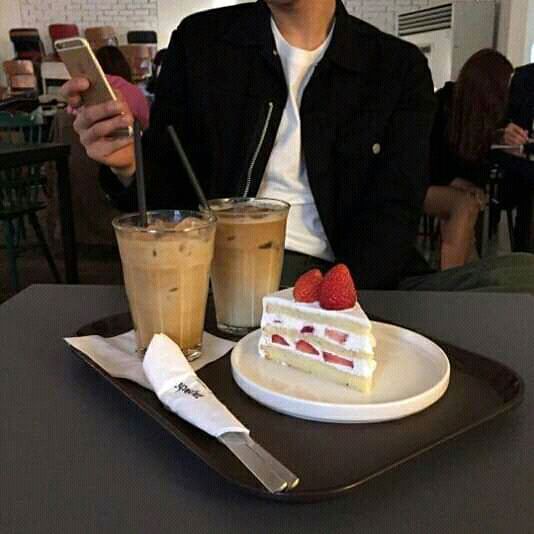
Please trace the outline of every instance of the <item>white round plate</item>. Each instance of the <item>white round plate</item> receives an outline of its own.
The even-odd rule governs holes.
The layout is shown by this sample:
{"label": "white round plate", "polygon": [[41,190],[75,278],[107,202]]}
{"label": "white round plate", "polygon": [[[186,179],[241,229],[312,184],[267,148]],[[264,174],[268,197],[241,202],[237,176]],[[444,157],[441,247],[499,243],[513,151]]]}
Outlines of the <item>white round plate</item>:
{"label": "white round plate", "polygon": [[421,411],[436,402],[446,392],[449,382],[450,364],[443,350],[427,338],[406,329],[383,323],[373,322],[373,333],[377,342],[375,353],[377,368],[374,375],[374,388],[369,394],[360,393],[347,387],[324,381],[307,373],[263,358],[259,355],[258,346],[260,330],[252,332],[238,342],[232,351],[231,362],[233,375],[236,382],[243,391],[260,403],[283,414],[316,421],[347,423],[364,423],[385,421],[402,418]]}

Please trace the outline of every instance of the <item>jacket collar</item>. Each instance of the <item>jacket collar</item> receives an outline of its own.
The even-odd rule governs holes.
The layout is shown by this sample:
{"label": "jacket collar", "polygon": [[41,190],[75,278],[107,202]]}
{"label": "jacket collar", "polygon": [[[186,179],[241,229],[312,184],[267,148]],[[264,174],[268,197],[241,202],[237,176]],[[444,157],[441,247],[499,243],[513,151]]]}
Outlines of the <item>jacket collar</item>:
{"label": "jacket collar", "polygon": [[[362,21],[349,15],[341,0],[336,0],[335,25],[331,43],[324,57],[343,68],[358,72],[363,72],[369,69],[373,63],[371,56],[373,55],[375,39],[373,38],[376,30]],[[270,25],[271,12],[264,0],[257,0],[257,2],[243,9],[224,36],[225,39],[239,46],[256,46],[262,48],[265,53],[272,54],[275,44]]]}

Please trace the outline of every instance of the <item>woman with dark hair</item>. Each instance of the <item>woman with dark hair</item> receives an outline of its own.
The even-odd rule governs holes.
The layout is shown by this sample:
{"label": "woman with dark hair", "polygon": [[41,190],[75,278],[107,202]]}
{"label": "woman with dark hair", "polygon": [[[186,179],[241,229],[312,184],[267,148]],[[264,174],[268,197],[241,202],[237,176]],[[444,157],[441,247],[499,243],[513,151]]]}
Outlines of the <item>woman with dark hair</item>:
{"label": "woman with dark hair", "polygon": [[483,49],[471,56],[462,68],[456,83],[449,82],[436,93],[438,108],[431,137],[430,184],[425,200],[424,209],[426,214],[439,217],[441,225],[441,269],[465,265],[474,253],[474,229],[479,213],[485,206],[486,200],[484,190],[491,169],[490,146],[496,139],[496,132],[505,115],[509,82],[513,72],[512,64],[499,52],[489,49]]}
{"label": "woman with dark hair", "polygon": [[97,50],[95,54],[112,88],[121,95],[128,104],[131,111],[135,118],[137,118],[143,128],[147,128],[149,121],[149,104],[144,94],[137,86],[132,83],[132,76],[130,67],[125,57],[118,47],[112,46],[103,46]]}
{"label": "woman with dark hair", "polygon": [[495,50],[485,49],[473,55],[465,64],[454,87],[450,123],[446,131],[451,158],[447,171],[455,178],[459,175],[467,181],[482,187],[487,182],[487,164],[491,145],[497,138],[497,129],[505,118],[507,105],[510,81],[513,73],[513,66],[507,58]]}

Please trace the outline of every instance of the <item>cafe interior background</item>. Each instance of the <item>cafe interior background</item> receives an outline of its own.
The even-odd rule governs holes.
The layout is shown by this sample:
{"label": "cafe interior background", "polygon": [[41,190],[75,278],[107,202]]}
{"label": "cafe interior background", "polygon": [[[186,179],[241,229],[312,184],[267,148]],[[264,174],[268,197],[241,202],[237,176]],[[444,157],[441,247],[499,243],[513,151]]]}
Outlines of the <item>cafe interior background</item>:
{"label": "cafe interior background", "polygon": [[[171,33],[181,19],[193,12],[241,2],[218,0],[0,0],[0,64],[15,58],[16,53],[9,31],[16,28],[33,28],[37,31],[44,47],[41,76],[47,73],[46,92],[40,85],[38,106],[31,113],[39,115],[47,139],[72,144],[69,170],[80,277],[81,283],[92,284],[121,283],[120,262],[114,244],[111,221],[116,214],[89,174],[96,174],[96,166],[84,157],[83,152],[72,133],[56,115],[64,112],[58,99],[58,90],[64,74],[57,58],[53,58],[53,48],[49,32],[50,24],[75,24],[83,37],[86,28],[106,26],[112,28],[111,40],[125,52],[140,86],[144,89],[157,68],[155,64],[155,52],[166,47]],[[488,47],[497,48],[516,66],[534,61],[534,0],[467,0],[451,3],[438,0],[344,0],[349,12],[390,33],[396,34],[409,24],[404,37],[418,44],[431,63],[436,89],[449,79],[454,79],[464,61],[478,49]],[[0,234],[0,302],[33,283],[54,283],[54,275],[47,262],[31,225],[21,224],[16,233],[18,282],[16,288],[9,267],[4,233]],[[63,251],[58,213],[59,209],[53,166],[48,166],[39,170],[47,175],[42,194],[47,207],[39,212],[39,220],[47,243],[63,278]],[[447,22],[436,31],[410,31],[409,20],[398,15],[439,6]],[[504,254],[511,250],[506,217],[502,217],[486,247],[485,254]],[[128,43],[128,31],[156,31],[158,41],[145,46]],[[435,254],[436,243],[422,232],[421,246],[428,258]],[[0,100],[11,96],[5,69],[0,69]],[[149,55],[145,56],[127,55],[132,49]]]}

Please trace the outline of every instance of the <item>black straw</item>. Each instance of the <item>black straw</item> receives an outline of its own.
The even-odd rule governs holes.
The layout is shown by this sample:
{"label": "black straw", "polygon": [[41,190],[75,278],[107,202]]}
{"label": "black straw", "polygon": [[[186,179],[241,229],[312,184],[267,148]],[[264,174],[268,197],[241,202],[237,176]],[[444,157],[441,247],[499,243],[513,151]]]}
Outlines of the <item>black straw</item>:
{"label": "black straw", "polygon": [[136,173],[137,194],[138,202],[138,208],[140,216],[139,222],[141,227],[147,227],[147,214],[146,201],[145,184],[143,160],[141,138],[141,127],[139,121],[135,119],[134,124],[134,147],[135,151]]}
{"label": "black straw", "polygon": [[188,158],[185,152],[173,126],[169,125],[167,129],[178,153],[189,178],[189,179],[195,190],[200,202],[205,209],[209,212],[211,211],[208,202],[192,168]]}

